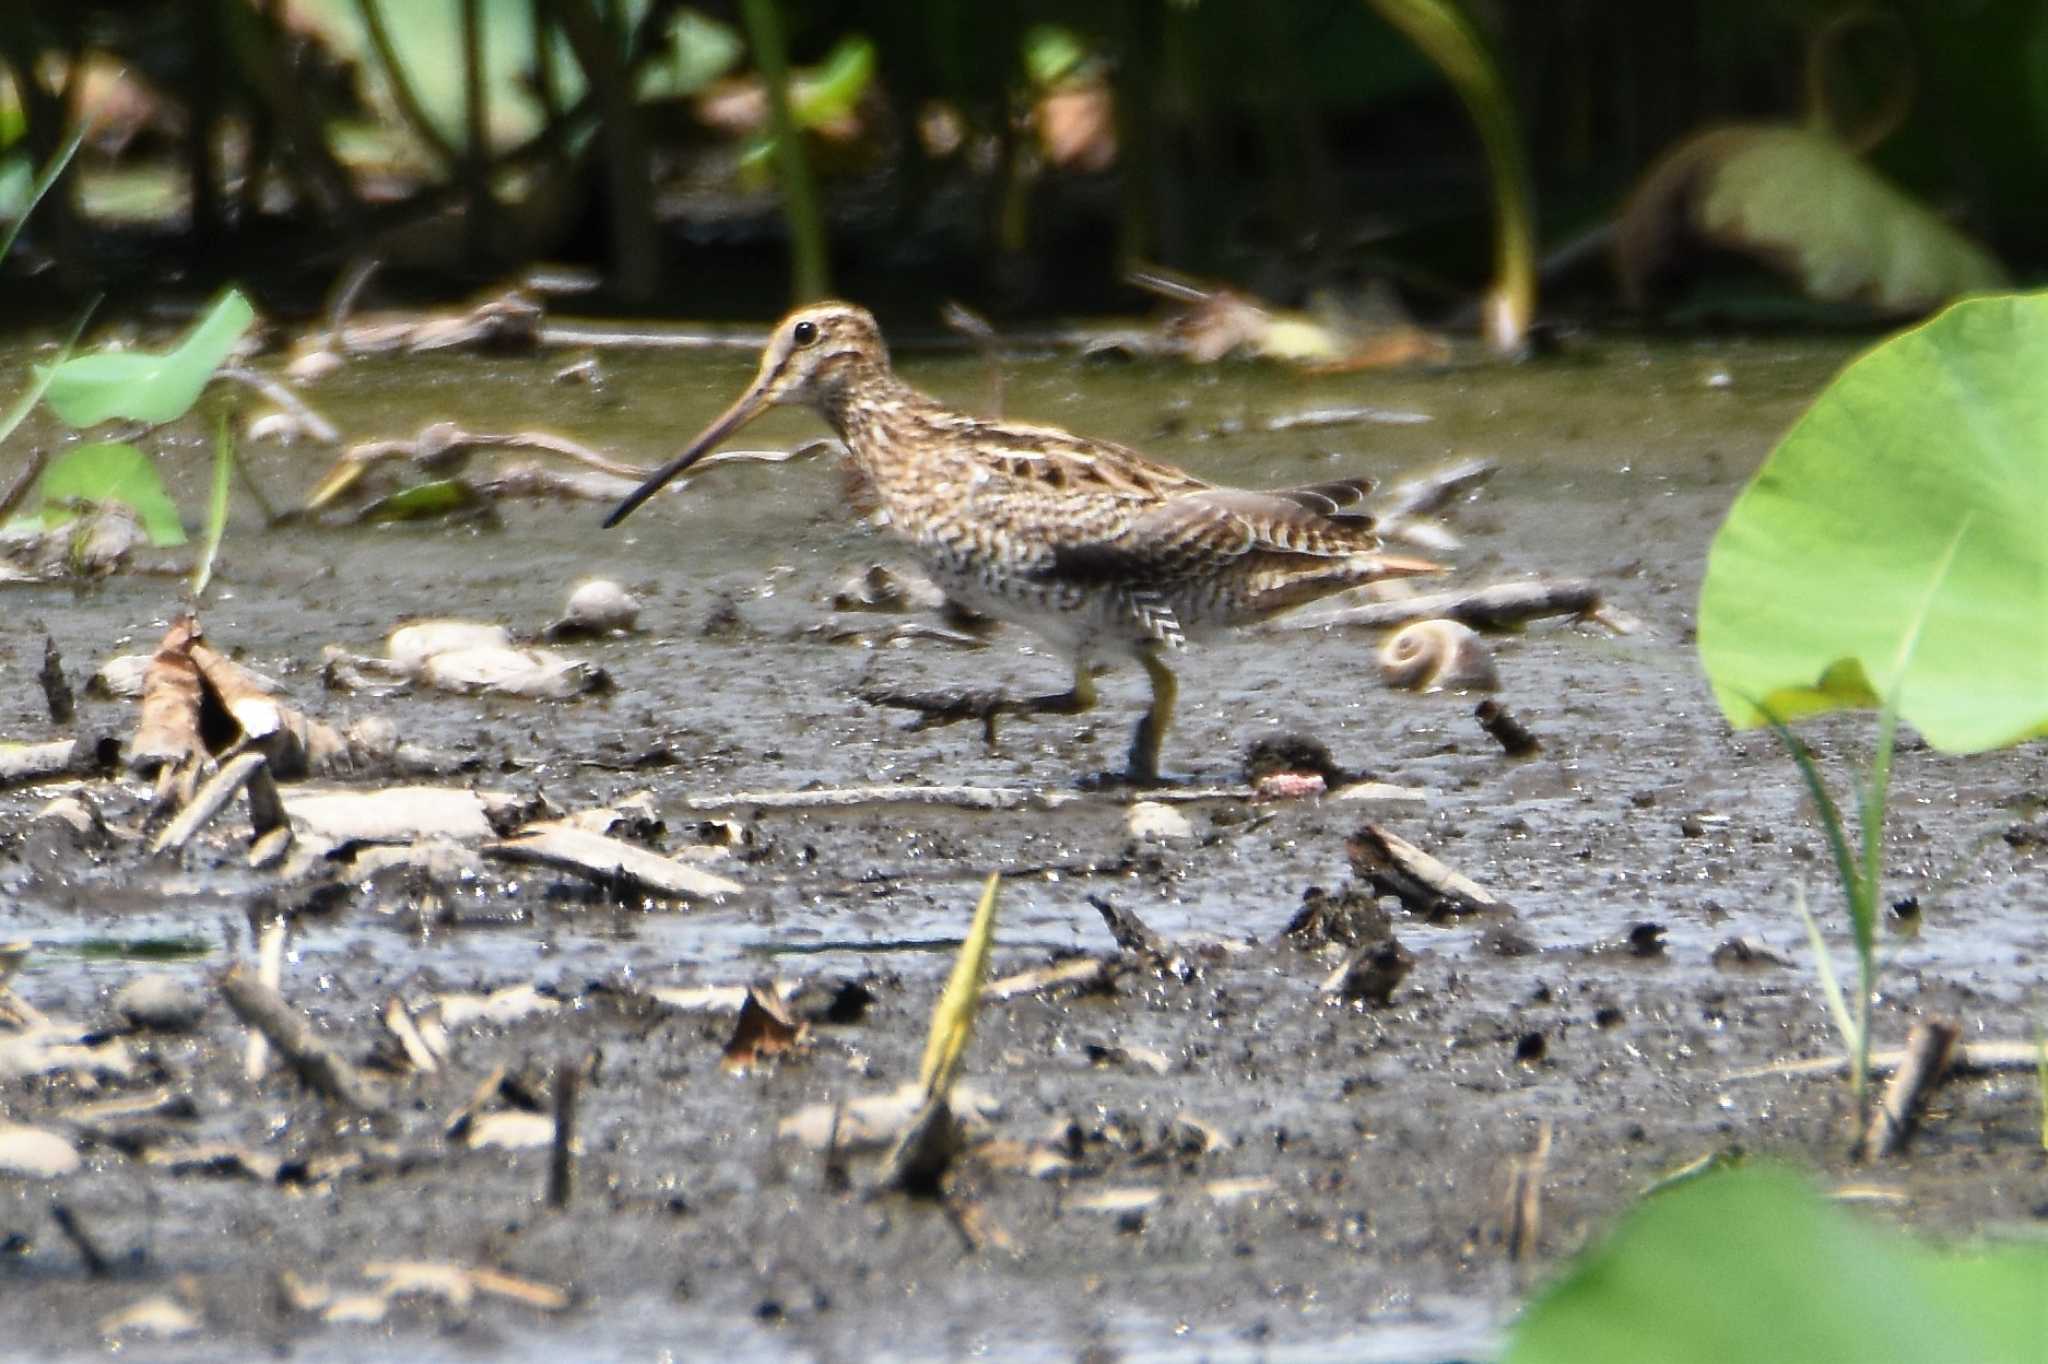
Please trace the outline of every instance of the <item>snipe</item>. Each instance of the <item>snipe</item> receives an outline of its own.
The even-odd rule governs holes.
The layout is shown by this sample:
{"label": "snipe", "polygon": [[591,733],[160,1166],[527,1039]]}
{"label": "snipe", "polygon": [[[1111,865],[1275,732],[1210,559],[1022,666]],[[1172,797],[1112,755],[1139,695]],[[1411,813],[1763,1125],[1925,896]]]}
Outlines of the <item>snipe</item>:
{"label": "snipe", "polygon": [[865,309],[839,301],[799,308],[776,325],[753,383],[682,452],[622,502],[603,524],[614,527],[655,492],[772,404],[810,405],[835,429],[878,496],[894,530],[913,544],[932,579],[961,605],[1030,628],[1073,661],[1071,690],[1014,704],[1016,709],[1077,714],[1095,705],[1094,663],[1135,658],[1152,680],[1152,705],[1137,727],[1129,755],[1129,778],[1156,783],[1160,748],[1174,708],[1178,683],[1165,658],[1192,636],[1256,622],[1342,589],[1392,576],[1435,571],[1435,564],[1380,555],[1371,517],[1360,508],[1371,481],[1360,478],[1267,492],[1215,486],[1126,448],[1049,427],[975,417],[951,410],[896,378],[876,322]]}

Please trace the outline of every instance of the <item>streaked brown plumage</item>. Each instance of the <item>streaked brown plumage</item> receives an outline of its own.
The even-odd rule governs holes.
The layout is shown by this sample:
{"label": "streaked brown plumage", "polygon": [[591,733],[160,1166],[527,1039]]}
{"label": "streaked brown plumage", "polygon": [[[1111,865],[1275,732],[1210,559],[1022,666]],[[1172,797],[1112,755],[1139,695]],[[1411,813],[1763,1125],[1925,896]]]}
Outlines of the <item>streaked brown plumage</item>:
{"label": "streaked brown plumage", "polygon": [[830,301],[799,309],[777,324],[751,386],[685,450],[626,499],[605,522],[609,528],[770,404],[810,405],[837,431],[880,500],[894,529],[913,545],[933,579],[961,604],[1036,631],[1074,662],[1073,690],[1032,702],[1033,709],[1075,713],[1095,704],[1091,665],[1124,656],[1141,662],[1153,682],[1153,702],[1130,747],[1130,777],[1156,782],[1159,751],[1178,687],[1162,655],[1214,629],[1250,624],[1341,589],[1390,576],[1434,571],[1435,565],[1381,555],[1372,520],[1361,508],[1370,480],[1354,479],[1265,493],[1215,486],[1124,447],[1041,426],[977,418],[951,410],[896,378],[873,316],[855,305]]}

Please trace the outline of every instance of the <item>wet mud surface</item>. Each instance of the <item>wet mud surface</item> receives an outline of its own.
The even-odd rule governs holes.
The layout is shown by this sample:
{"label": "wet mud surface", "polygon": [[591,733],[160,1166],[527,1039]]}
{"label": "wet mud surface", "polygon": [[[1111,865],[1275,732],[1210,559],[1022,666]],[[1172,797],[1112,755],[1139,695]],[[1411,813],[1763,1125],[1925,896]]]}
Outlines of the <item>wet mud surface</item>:
{"label": "wet mud surface", "polygon": [[[1506,372],[1306,383],[1247,373],[1028,367],[1011,385],[1010,411],[1129,441],[1216,478],[1259,486],[1489,456],[1502,471],[1454,516],[1459,582],[1585,575],[1644,627],[1630,637],[1556,620],[1493,639],[1506,703],[1545,746],[1515,761],[1478,727],[1470,695],[1406,696],[1378,684],[1368,632],[1263,630],[1191,653],[1166,761],[1200,786],[1237,786],[1254,741],[1311,735],[1348,771],[1408,789],[1395,800],[1184,801],[1184,836],[1133,836],[1129,794],[1077,785],[1120,759],[1144,695],[1140,674],[1111,674],[1095,714],[1006,722],[991,749],[973,724],[916,731],[857,699],[864,686],[1056,688],[1063,669],[1012,630],[981,648],[831,642],[815,633],[841,580],[902,551],[849,523],[834,474],[814,464],[722,470],[605,535],[590,504],[511,507],[500,528],[231,529],[207,635],[330,723],[383,715],[445,764],[417,780],[511,792],[573,812],[649,792],[658,849],[737,840],[713,868],[745,888],[720,904],[622,904],[578,878],[529,866],[276,876],[243,864],[237,811],[182,859],[150,859],[135,841],[149,791],[111,779],[0,791],[0,936],[34,944],[14,991],[42,1014],[119,1032],[112,994],[141,973],[169,972],[212,1000],[195,1031],[127,1036],[128,1074],[82,1065],[0,1082],[0,1114],[68,1136],[82,1165],[55,1179],[0,1174],[0,1333],[23,1358],[102,1355],[107,1315],[163,1293],[194,1316],[196,1334],[122,1337],[140,1358],[689,1358],[1384,1359],[1484,1357],[1518,1302],[1663,1173],[1717,1150],[1776,1155],[1882,1192],[1871,1213],[1951,1237],[2038,1232],[2048,1204],[2034,1077],[2022,1072],[1953,1082],[1908,1157],[1873,1170],[1848,1163],[1847,1088],[1836,1079],[1729,1076],[1835,1048],[1791,899],[1802,886],[1848,959],[1826,846],[1774,738],[1728,731],[1698,672],[1689,629],[1708,538],[1739,485],[1844,354],[1839,348],[1762,344],[1653,352],[1619,343],[1583,360]],[[1969,1038],[2033,1038],[2048,940],[2044,749],[1958,760],[1906,737],[1886,852],[1901,901],[1876,1026],[1890,1046],[1922,1015],[1954,1016]],[[928,1016],[984,875],[1006,872],[994,975],[1118,951],[1091,896],[1136,913],[1175,949],[1166,965],[1127,958],[1107,988],[1034,992],[985,1006],[964,1074],[995,1108],[944,1204],[870,1193],[872,1157],[835,1164],[776,1130],[793,1112],[914,1080]],[[551,426],[643,463],[663,457],[744,380],[745,363],[618,360],[602,394],[549,388],[547,361],[366,361],[315,393],[353,438],[410,432],[427,419]],[[333,692],[321,684],[323,646],[370,654],[405,617],[464,616],[536,632],[586,574],[615,576],[644,601],[637,635],[563,646],[609,673],[609,692],[562,703]],[[392,1056],[384,1005],[533,984],[541,1004],[517,1018],[456,1024],[438,1073],[395,1073],[383,1119],[341,1116],[284,1074],[243,1078],[244,1030],[212,989],[223,967],[255,953],[251,920],[284,911],[293,921],[282,993],[356,1062]],[[1321,993],[1344,948],[1286,931],[1309,897],[1344,898],[1370,922],[1345,841],[1368,820],[1400,834],[1512,903],[1513,912],[1434,921],[1380,902],[1412,967],[1380,1008]],[[178,604],[174,581],[132,575],[93,585],[0,586],[0,734],[51,736],[34,675],[47,629],[77,680],[106,657],[152,648]],[[651,990],[763,980],[861,986],[874,999],[849,1022],[819,1016],[799,1053],[734,1074],[720,1064],[732,1013],[662,1004]],[[572,1203],[547,1206],[548,1148],[473,1148],[447,1127],[497,1066],[493,1110],[542,1109],[559,1065],[584,1064]],[[293,1296],[308,1283],[359,1295],[391,1260],[483,1266],[568,1292],[560,1311],[487,1292],[395,1295],[375,1322],[332,1321]],[[898,782],[1030,789],[1049,798],[984,812],[905,802],[836,810],[698,809],[692,798]],[[1429,413],[1427,424],[1232,436],[1233,423],[1343,400]],[[1550,1126],[1535,1247],[1514,1263],[1504,1231],[1510,1180]],[[1868,718],[1833,717],[1806,731],[1837,781],[1864,760]],[[287,502],[326,462],[301,450],[254,450],[254,472]],[[83,837],[36,814],[59,794],[82,798],[116,832]],[[81,732],[126,734],[131,703],[85,699]],[[912,365],[912,377],[974,402],[976,369]],[[96,1275],[52,1210],[60,1205],[106,1262]],[[794,416],[745,443],[811,435]]]}

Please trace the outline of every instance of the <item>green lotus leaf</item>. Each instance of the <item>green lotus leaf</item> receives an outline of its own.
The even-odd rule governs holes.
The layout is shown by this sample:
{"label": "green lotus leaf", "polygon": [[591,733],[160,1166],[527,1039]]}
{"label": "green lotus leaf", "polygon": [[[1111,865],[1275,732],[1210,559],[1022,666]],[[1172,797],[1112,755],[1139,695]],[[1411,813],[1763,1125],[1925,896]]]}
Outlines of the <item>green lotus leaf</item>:
{"label": "green lotus leaf", "polygon": [[44,526],[53,528],[75,518],[75,503],[121,503],[134,510],[149,540],[159,548],[183,544],[187,538],[176,506],[169,495],[154,464],[141,450],[124,442],[102,442],[75,447],[54,460],[41,477],[39,488]]}
{"label": "green lotus leaf", "polygon": [[2037,1358],[2048,1327],[2048,1256],[2039,1245],[1954,1255],[1863,1224],[1788,1173],[1761,1167],[1716,1172],[1654,1196],[1529,1309],[1513,1331],[1505,1364],[1602,1364],[1656,1360],[1666,1364],[1723,1364],[1737,1360],[1798,1360],[1810,1364]]}
{"label": "green lotus leaf", "polygon": [[[1780,443],[1728,513],[1710,552],[1697,620],[1701,661],[1724,713],[1738,728],[1762,724],[1766,707],[1785,719],[1843,707],[1870,706],[1897,686],[1900,712],[1935,748],[1972,753],[2048,734],[2048,383],[2048,293],[1967,300],[1878,346],[1849,365]],[[1901,672],[1902,648],[1924,605],[1925,622]]]}
{"label": "green lotus leaf", "polygon": [[255,318],[252,306],[238,291],[229,291],[180,343],[167,352],[99,351],[65,360],[48,370],[46,400],[63,421],[81,430],[113,417],[158,424],[176,419],[189,410]]}

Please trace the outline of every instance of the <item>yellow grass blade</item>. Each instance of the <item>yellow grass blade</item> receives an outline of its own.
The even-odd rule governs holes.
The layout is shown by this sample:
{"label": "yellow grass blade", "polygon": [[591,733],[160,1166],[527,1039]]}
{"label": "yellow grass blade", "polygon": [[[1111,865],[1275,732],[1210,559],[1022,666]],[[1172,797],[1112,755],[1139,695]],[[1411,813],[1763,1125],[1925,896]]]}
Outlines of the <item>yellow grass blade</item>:
{"label": "yellow grass blade", "polygon": [[919,1078],[928,1096],[942,1096],[950,1090],[971,1035],[973,1022],[991,953],[995,915],[1000,879],[997,873],[990,874],[947,985],[935,1007]]}

